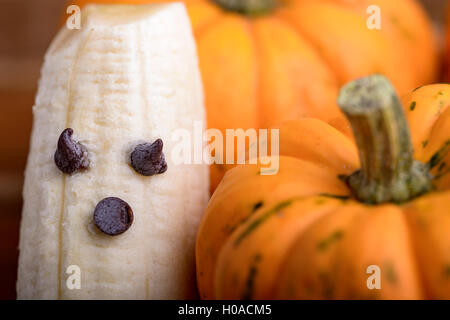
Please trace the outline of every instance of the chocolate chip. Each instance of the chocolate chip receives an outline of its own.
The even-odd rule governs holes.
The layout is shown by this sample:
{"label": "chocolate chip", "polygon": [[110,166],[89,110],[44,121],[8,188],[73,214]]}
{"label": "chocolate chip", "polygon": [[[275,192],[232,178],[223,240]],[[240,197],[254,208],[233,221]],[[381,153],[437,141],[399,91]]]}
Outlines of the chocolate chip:
{"label": "chocolate chip", "polygon": [[54,156],[54,160],[57,167],[63,172],[67,174],[71,174],[78,170],[88,168],[89,162],[87,156],[87,149],[81,144],[76,142],[72,139],[73,129],[67,127],[61,134],[58,141],[57,145],[57,149]]}
{"label": "chocolate chip", "polygon": [[133,221],[133,212],[131,208],[128,203],[119,198],[113,197],[109,197],[100,201],[97,205],[94,212],[94,221],[96,226],[104,233],[112,236],[121,234],[128,230],[131,225]]}
{"label": "chocolate chip", "polygon": [[161,139],[157,139],[153,144],[145,143],[137,145],[134,150],[131,154],[131,164],[135,171],[145,176],[150,176],[163,173],[167,170],[167,164],[164,155],[162,151],[163,147],[163,142]]}

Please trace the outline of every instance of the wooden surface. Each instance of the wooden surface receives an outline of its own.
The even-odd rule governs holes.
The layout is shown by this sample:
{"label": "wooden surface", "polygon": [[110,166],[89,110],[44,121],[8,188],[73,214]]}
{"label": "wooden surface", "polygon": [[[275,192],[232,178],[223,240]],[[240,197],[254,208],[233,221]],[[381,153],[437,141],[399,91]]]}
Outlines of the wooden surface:
{"label": "wooden surface", "polygon": [[31,108],[34,102],[34,97],[43,55],[56,31],[60,15],[63,11],[64,0],[0,0],[0,299],[15,299],[15,289],[18,249],[18,235],[21,207],[21,192],[23,180],[23,175],[28,149],[28,144],[31,128]]}
{"label": "wooden surface", "polygon": [[[31,129],[31,110],[43,55],[56,31],[60,15],[63,10],[65,0],[0,0],[0,299],[14,299],[17,263],[17,250],[19,225],[21,206],[21,194],[23,175],[28,149],[28,142]],[[424,0],[435,12],[437,17],[442,17],[442,0]]]}
{"label": "wooden surface", "polygon": [[435,22],[436,25],[441,26],[445,19],[446,7],[448,0],[422,0],[422,2],[424,6],[427,10]]}

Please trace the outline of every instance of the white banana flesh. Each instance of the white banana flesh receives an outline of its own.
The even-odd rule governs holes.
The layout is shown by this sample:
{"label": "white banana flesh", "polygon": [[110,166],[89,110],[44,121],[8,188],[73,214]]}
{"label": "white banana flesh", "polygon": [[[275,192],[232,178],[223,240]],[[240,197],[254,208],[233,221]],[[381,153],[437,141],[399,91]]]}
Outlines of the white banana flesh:
{"label": "white banana flesh", "polygon": [[[174,164],[170,153],[179,142],[172,139],[173,130],[184,129],[192,133],[196,124],[205,125],[203,95],[194,39],[184,5],[177,3],[173,4],[136,6],[109,6],[89,5],[81,12],[82,22],[80,31],[62,28],[46,54],[35,104],[33,108],[34,120],[30,151],[25,175],[24,198],[20,237],[20,252],[17,291],[19,299],[179,299],[195,297],[195,273],[194,244],[197,227],[208,198],[208,167],[203,164]],[[117,236],[109,236],[101,232],[93,223],[93,213],[97,203],[107,197],[117,197],[127,201],[134,213],[134,222],[126,232]],[[58,169],[53,158],[59,136],[64,129],[71,127],[74,132],[73,137],[87,148],[90,162],[88,169],[67,176]],[[168,169],[165,173],[148,177],[137,174],[128,162],[133,146],[140,142],[152,142],[158,138],[162,138]],[[68,266],[77,266],[81,272],[80,289],[66,285],[72,270]]]}

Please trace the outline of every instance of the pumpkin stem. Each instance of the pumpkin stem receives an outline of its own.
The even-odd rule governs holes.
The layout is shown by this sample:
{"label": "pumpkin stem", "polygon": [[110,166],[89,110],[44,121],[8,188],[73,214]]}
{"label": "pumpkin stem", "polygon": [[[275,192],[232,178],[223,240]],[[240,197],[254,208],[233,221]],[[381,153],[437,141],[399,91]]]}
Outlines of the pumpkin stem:
{"label": "pumpkin stem", "polygon": [[373,75],[350,82],[341,89],[338,99],[338,104],[347,117],[351,124],[359,151],[361,169],[348,176],[346,181],[356,198],[366,203],[374,204],[386,202],[402,203],[430,190],[432,186],[430,174],[426,165],[413,159],[413,152],[408,125],[400,102],[393,87],[386,77],[379,75]]}
{"label": "pumpkin stem", "polygon": [[258,15],[265,14],[273,10],[277,5],[278,0],[211,0],[216,3],[224,9],[230,11],[232,11],[247,15],[253,16]]}

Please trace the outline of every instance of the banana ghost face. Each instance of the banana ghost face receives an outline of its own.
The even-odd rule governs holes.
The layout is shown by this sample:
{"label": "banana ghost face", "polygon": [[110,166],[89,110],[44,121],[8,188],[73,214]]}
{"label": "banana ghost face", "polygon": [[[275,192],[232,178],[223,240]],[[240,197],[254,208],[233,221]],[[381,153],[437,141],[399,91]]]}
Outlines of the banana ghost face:
{"label": "banana ghost face", "polygon": [[[176,144],[172,137],[175,130],[182,129],[192,133],[196,123],[206,124],[202,89],[194,40],[184,6],[179,3],[161,5],[129,6],[88,6],[82,12],[82,29],[76,30],[62,29],[53,42],[46,55],[33,112],[34,120],[30,151],[25,176],[24,195],[20,240],[20,252],[17,291],[19,299],[179,299],[196,297],[194,247],[197,228],[208,199],[208,169],[206,165],[175,164],[170,158]],[[70,267],[77,266],[81,273],[80,289],[74,289],[67,285]]]}
{"label": "banana ghost face", "polygon": [[[134,219],[133,212],[129,204],[121,199],[114,197],[108,197],[99,202],[95,207],[94,216],[94,221],[99,230],[108,235],[112,236],[121,234],[127,230],[131,225]],[[57,167],[64,173],[71,174],[77,171],[87,169],[89,164],[88,156],[88,152],[85,146],[78,142],[72,140],[73,128],[67,128],[61,134],[58,140],[57,149],[54,156],[54,160]],[[136,172],[145,176],[150,176],[164,173],[167,169],[167,165],[163,151],[163,141],[158,139],[152,143],[144,143],[137,145],[131,154],[130,164]]]}

